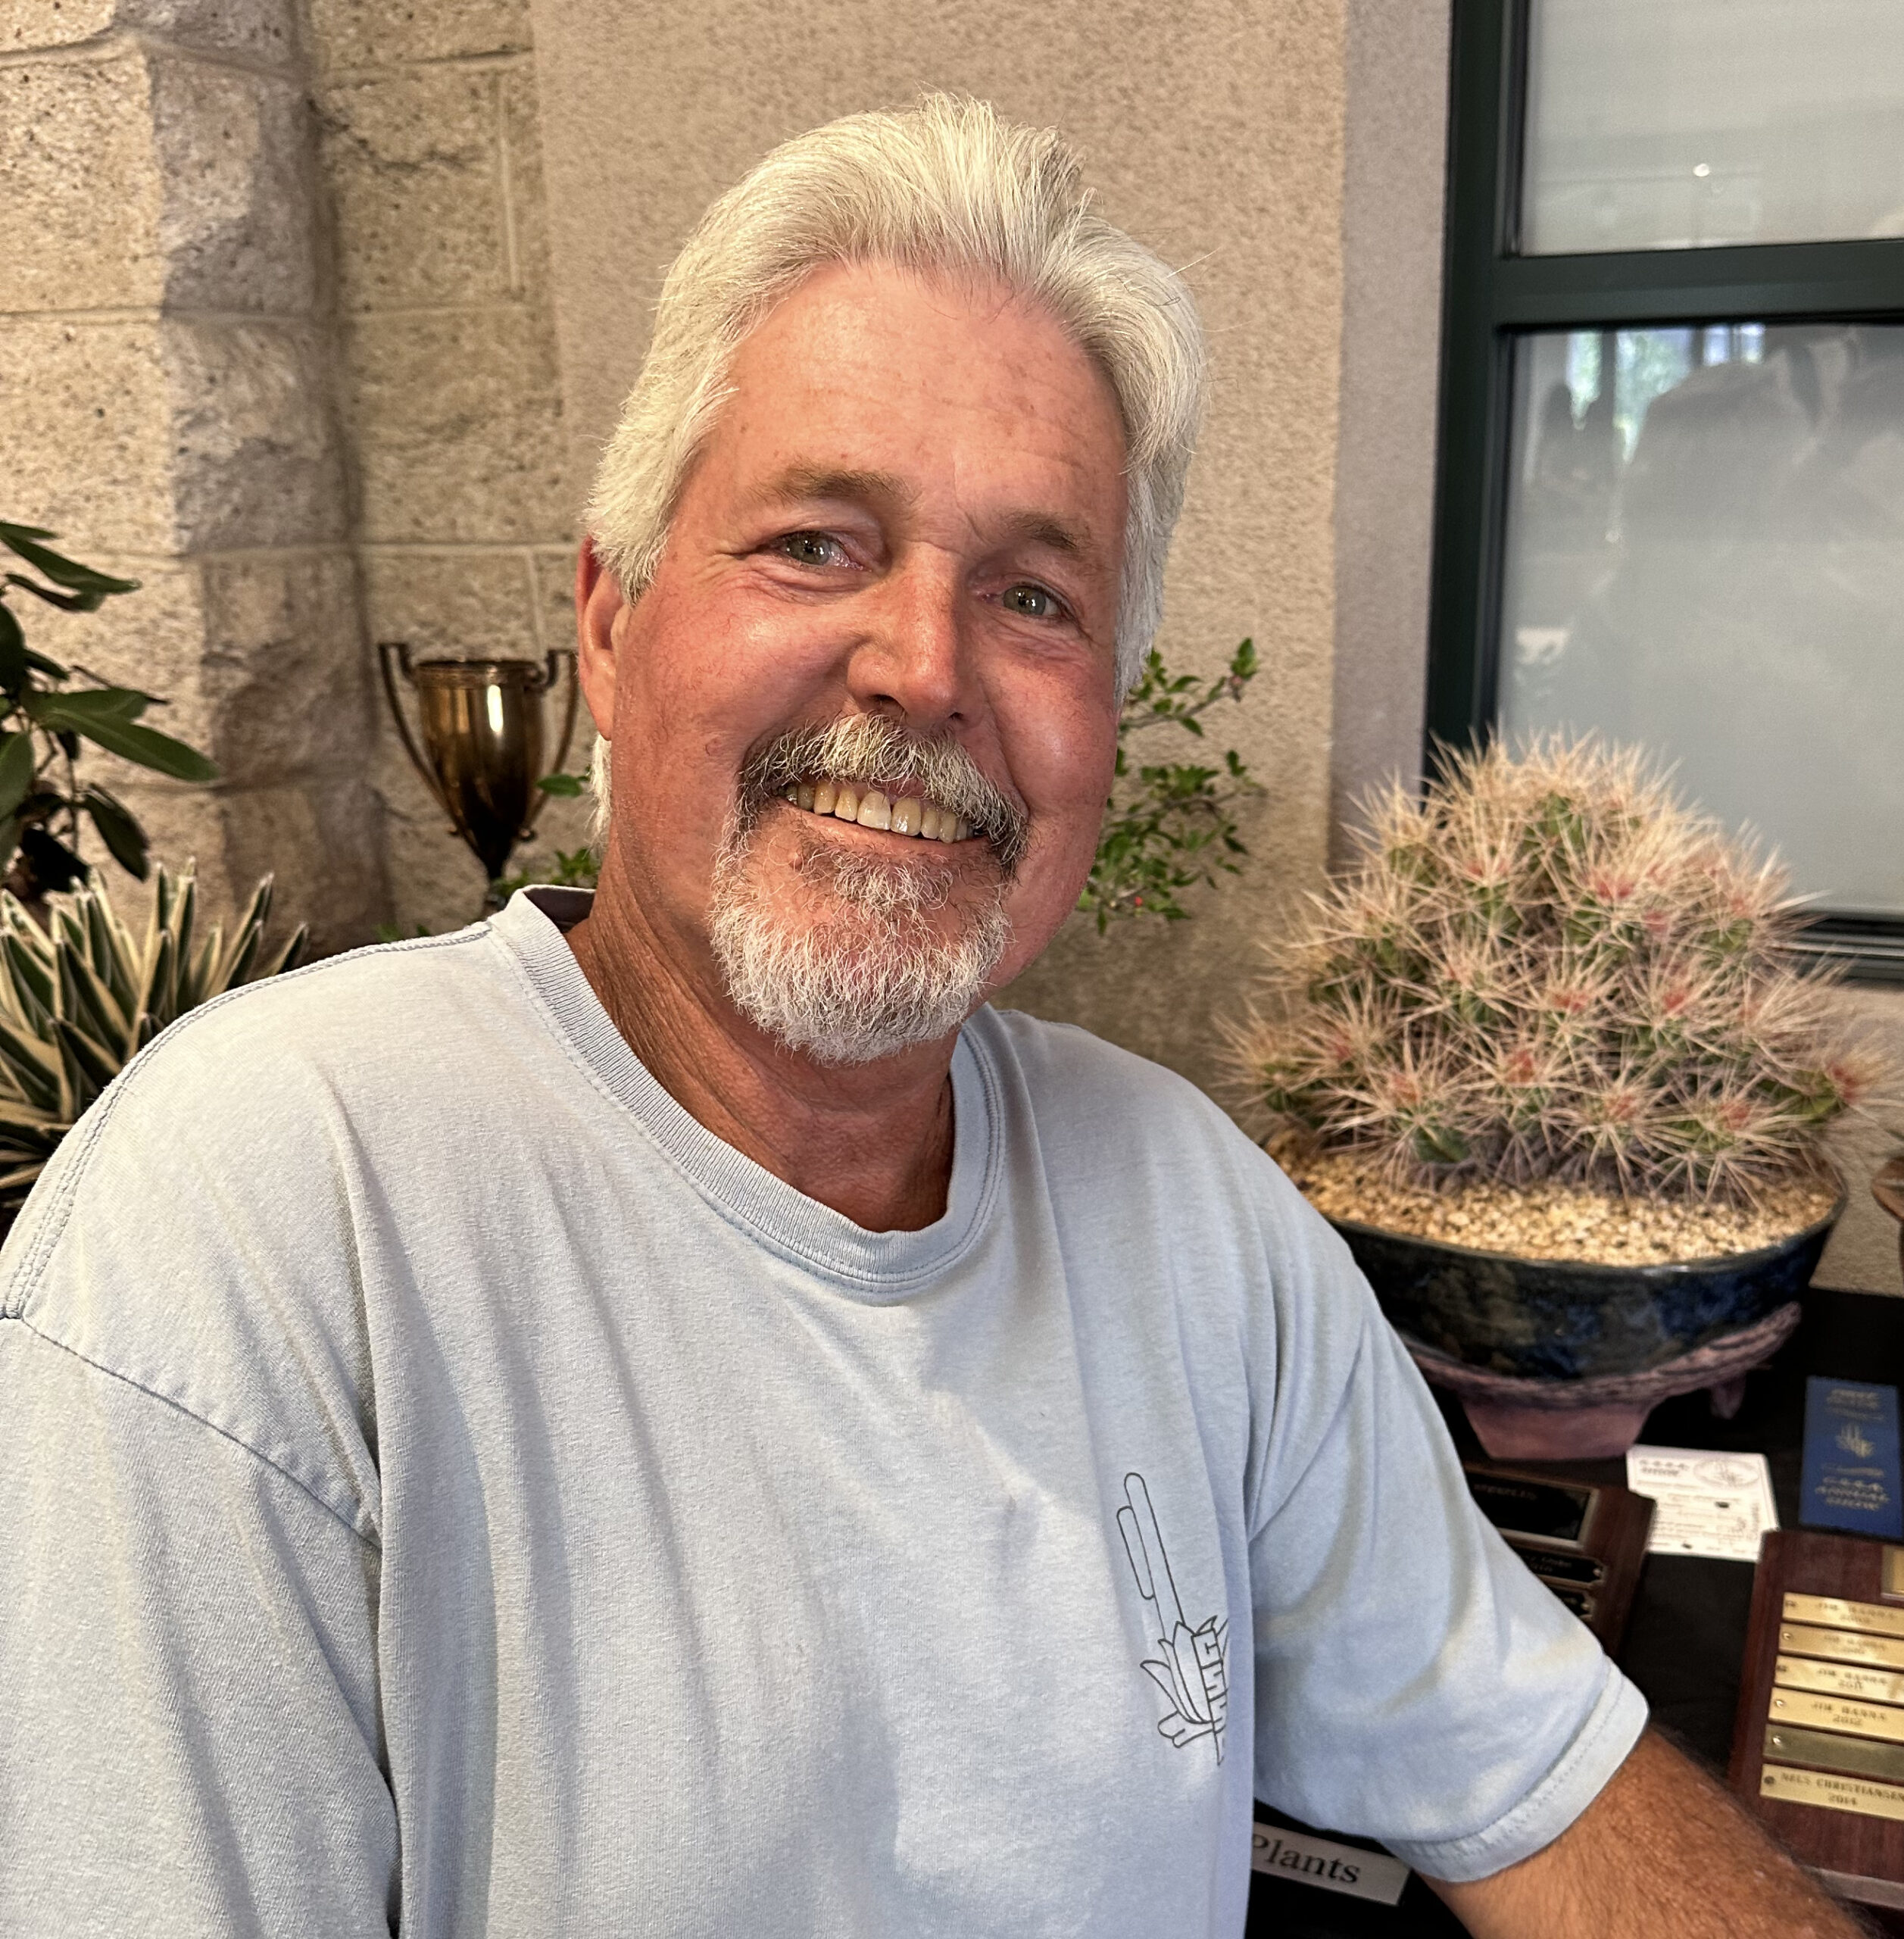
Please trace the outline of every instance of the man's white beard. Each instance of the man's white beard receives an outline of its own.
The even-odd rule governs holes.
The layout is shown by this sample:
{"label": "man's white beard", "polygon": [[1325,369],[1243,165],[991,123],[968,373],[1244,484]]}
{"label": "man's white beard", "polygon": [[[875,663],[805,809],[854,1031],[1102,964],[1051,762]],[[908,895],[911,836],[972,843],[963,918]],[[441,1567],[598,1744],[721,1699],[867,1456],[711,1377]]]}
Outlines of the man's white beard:
{"label": "man's white beard", "polygon": [[950,1035],[980,1001],[1011,937],[1003,885],[952,938],[935,935],[930,918],[948,902],[951,872],[944,864],[841,855],[816,845],[799,870],[810,895],[819,885],[832,907],[805,918],[776,911],[772,888],[758,879],[752,828],[732,823],[712,876],[710,941],[732,999],[744,1015],[777,1041],[827,1065],[866,1063]]}

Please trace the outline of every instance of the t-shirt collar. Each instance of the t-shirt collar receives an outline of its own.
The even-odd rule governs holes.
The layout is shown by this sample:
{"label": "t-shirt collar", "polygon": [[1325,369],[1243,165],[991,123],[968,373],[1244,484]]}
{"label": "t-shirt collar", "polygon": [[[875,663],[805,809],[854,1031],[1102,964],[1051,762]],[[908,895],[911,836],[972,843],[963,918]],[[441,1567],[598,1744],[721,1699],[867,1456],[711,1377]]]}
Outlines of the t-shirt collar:
{"label": "t-shirt collar", "polygon": [[902,1299],[919,1292],[968,1251],[982,1235],[997,1185],[1000,1113],[998,1080],[977,1030],[963,1031],[952,1058],[955,1148],[946,1213],[919,1231],[872,1232],[780,1179],[701,1126],[648,1071],[610,1021],[563,933],[588,913],[590,891],[540,885],[520,891],[489,924],[494,935],[513,956],[557,1029],[657,1150],[721,1215],[796,1262],[832,1279],[852,1297],[877,1302]]}

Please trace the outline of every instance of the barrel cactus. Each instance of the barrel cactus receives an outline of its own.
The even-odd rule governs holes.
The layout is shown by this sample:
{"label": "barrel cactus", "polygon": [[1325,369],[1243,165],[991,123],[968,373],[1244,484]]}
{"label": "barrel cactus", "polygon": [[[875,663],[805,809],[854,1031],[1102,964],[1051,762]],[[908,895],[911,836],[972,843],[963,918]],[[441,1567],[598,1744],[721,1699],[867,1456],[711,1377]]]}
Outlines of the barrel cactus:
{"label": "barrel cactus", "polygon": [[1253,1098],[1314,1147],[1358,1153],[1410,1186],[1483,1178],[1518,1185],[1554,1178],[1618,1192],[1743,1200],[1812,1164],[1823,1133],[1882,1073],[1843,1033],[1827,980],[1801,973],[1790,946],[1801,920],[1778,864],[1691,809],[1643,756],[1587,741],[1549,739],[1515,757],[1501,747],[1448,757],[1441,776],[1419,795],[1398,785],[1371,803],[1354,863],[1316,901],[1309,920],[1275,949],[1262,1013],[1237,1036],[1237,1063]]}
{"label": "barrel cactus", "polygon": [[228,941],[220,926],[195,932],[196,885],[189,870],[175,881],[162,866],[155,871],[152,908],[141,938],[118,918],[96,872],[81,888],[47,898],[49,923],[43,930],[12,895],[0,892],[0,1214],[17,1209],[56,1147],[86,1109],[136,1052],[179,1015],[236,985],[288,970],[301,957],[307,934],[302,926],[267,957],[261,948],[272,899],[272,878],[261,880]]}

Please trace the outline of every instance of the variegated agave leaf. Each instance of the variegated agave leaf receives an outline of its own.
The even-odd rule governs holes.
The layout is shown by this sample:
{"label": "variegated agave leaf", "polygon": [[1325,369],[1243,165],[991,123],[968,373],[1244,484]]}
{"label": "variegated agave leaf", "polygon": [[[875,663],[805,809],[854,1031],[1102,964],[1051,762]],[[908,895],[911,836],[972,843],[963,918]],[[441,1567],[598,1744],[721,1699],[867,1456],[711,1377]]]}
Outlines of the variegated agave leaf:
{"label": "variegated agave leaf", "polygon": [[58,1144],[84,1110],[132,1057],[179,1014],[240,983],[279,973],[301,960],[308,934],[303,926],[268,955],[260,953],[273,895],[270,876],[260,882],[227,944],[220,927],[195,938],[195,885],[189,870],[176,879],[157,869],[152,906],[142,936],[136,938],[119,918],[97,873],[73,893],[52,897],[49,928],[42,931],[14,898],[0,891],[0,1213],[17,1209]]}

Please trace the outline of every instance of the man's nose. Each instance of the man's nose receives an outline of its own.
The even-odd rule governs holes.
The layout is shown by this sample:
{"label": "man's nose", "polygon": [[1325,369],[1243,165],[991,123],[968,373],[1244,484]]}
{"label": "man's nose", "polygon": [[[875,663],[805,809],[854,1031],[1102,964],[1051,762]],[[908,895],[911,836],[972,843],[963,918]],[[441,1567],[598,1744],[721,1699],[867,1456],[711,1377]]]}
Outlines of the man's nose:
{"label": "man's nose", "polygon": [[847,685],[854,701],[863,710],[900,718],[923,732],[937,729],[960,718],[968,705],[969,640],[962,607],[962,576],[943,560],[929,556],[910,560],[888,575],[865,611],[865,630],[854,647],[847,669]]}

